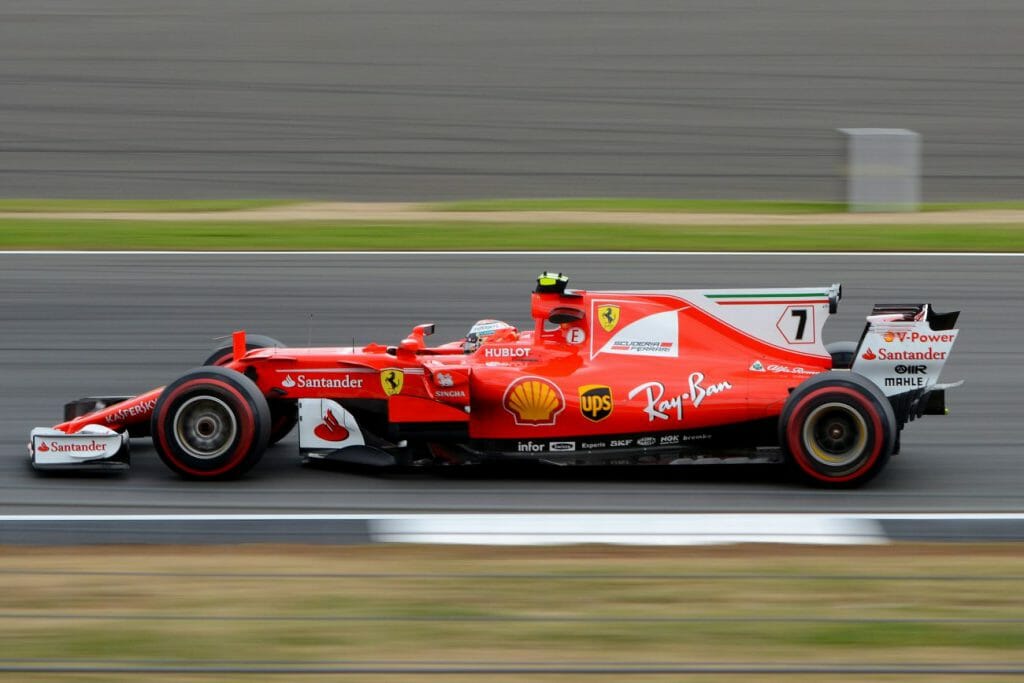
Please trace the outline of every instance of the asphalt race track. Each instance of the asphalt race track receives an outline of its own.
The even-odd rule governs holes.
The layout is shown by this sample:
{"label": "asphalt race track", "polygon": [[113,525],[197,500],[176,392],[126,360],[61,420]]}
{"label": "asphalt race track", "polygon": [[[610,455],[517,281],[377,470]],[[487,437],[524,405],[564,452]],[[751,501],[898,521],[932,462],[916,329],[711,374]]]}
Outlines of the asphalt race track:
{"label": "asphalt race track", "polygon": [[642,196],[841,199],[844,157],[839,127],[913,128],[924,136],[923,195],[930,201],[1020,198],[1024,152],[1020,113],[1024,102],[1024,5],[1016,0],[862,0],[856,3],[809,0],[513,0],[218,0],[131,0],[4,0],[0,10],[0,197],[290,197],[401,201],[490,196]]}
{"label": "asphalt race track", "polygon": [[[46,255],[0,254],[0,368],[0,514],[22,514],[495,512],[571,511],[1024,512],[1024,432],[1019,399],[1023,376],[1019,361],[1021,256],[751,255],[286,255]],[[300,346],[399,341],[415,322],[437,322],[439,338],[459,338],[477,318],[497,317],[525,326],[533,277],[544,268],[570,272],[575,286],[588,288],[819,285],[841,280],[846,296],[826,329],[827,341],[856,338],[872,302],[930,301],[941,311],[961,308],[961,335],[943,379],[968,381],[949,398],[952,414],[911,424],[904,434],[903,451],[870,487],[848,493],[807,489],[770,467],[611,471],[589,470],[375,473],[301,467],[292,436],[270,450],[252,474],[235,483],[182,482],[159,462],[147,440],[135,440],[131,473],[121,477],[38,477],[28,467],[25,445],[30,427],[58,423],[63,402],[82,395],[132,393],[164,384],[204,360],[216,337],[243,327]]]}

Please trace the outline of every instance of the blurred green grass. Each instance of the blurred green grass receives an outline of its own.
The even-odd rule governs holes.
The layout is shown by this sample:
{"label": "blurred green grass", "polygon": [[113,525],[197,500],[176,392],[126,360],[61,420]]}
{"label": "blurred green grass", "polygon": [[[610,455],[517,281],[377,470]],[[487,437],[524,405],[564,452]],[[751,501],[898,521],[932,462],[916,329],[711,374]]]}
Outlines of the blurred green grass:
{"label": "blurred green grass", "polygon": [[423,661],[576,662],[589,661],[937,663],[1018,661],[1024,649],[1024,594],[1019,590],[1024,564],[1019,544],[947,546],[811,547],[767,546],[672,548],[603,547],[495,548],[387,546],[357,547],[232,547],[4,548],[0,562],[6,589],[0,593],[0,637],[10,657],[76,660],[261,661]]}
{"label": "blurred green grass", "polygon": [[286,222],[81,220],[0,218],[0,249],[81,250],[208,250],[359,251],[363,250],[456,251],[797,251],[1024,252],[1024,224],[898,225],[875,224],[792,226],[736,226],[564,224],[457,222],[302,221]]}

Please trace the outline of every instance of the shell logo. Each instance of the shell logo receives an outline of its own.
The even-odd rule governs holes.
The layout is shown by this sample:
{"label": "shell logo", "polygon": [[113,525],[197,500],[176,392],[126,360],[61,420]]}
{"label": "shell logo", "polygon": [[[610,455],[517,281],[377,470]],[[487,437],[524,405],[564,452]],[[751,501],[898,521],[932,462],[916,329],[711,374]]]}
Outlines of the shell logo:
{"label": "shell logo", "polygon": [[502,403],[505,410],[513,415],[516,424],[523,426],[547,426],[555,424],[557,416],[565,407],[564,397],[560,389],[550,381],[537,377],[524,377],[513,382],[506,389]]}

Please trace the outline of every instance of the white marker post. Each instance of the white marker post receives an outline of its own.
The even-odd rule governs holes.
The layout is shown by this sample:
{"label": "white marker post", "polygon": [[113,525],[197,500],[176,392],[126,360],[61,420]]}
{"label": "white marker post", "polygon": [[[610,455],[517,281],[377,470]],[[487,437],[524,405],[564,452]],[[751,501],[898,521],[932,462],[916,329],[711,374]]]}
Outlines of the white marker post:
{"label": "white marker post", "polygon": [[902,129],[864,128],[844,128],[839,130],[847,136],[847,199],[849,212],[913,212],[918,210],[920,201],[920,135],[914,131]]}

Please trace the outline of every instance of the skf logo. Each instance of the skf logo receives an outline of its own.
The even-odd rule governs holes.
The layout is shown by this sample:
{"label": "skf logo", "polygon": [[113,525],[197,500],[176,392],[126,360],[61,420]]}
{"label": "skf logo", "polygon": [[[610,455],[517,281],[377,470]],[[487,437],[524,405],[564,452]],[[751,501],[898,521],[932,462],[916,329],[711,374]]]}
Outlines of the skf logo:
{"label": "skf logo", "polygon": [[603,305],[598,308],[598,318],[603,329],[607,332],[612,332],[618,324],[620,317],[620,310],[618,305]]}
{"label": "skf logo", "polygon": [[502,404],[505,410],[513,415],[516,424],[522,426],[546,426],[555,424],[557,415],[565,408],[565,401],[561,390],[548,380],[536,377],[524,377],[510,384],[505,392]]}
{"label": "skf logo", "polygon": [[580,409],[583,417],[594,422],[599,422],[613,413],[613,402],[612,391],[610,387],[601,385],[587,385],[579,387]]}
{"label": "skf logo", "polygon": [[383,390],[387,396],[393,396],[399,394],[402,390],[404,383],[404,372],[399,369],[386,369],[381,372],[380,379]]}

